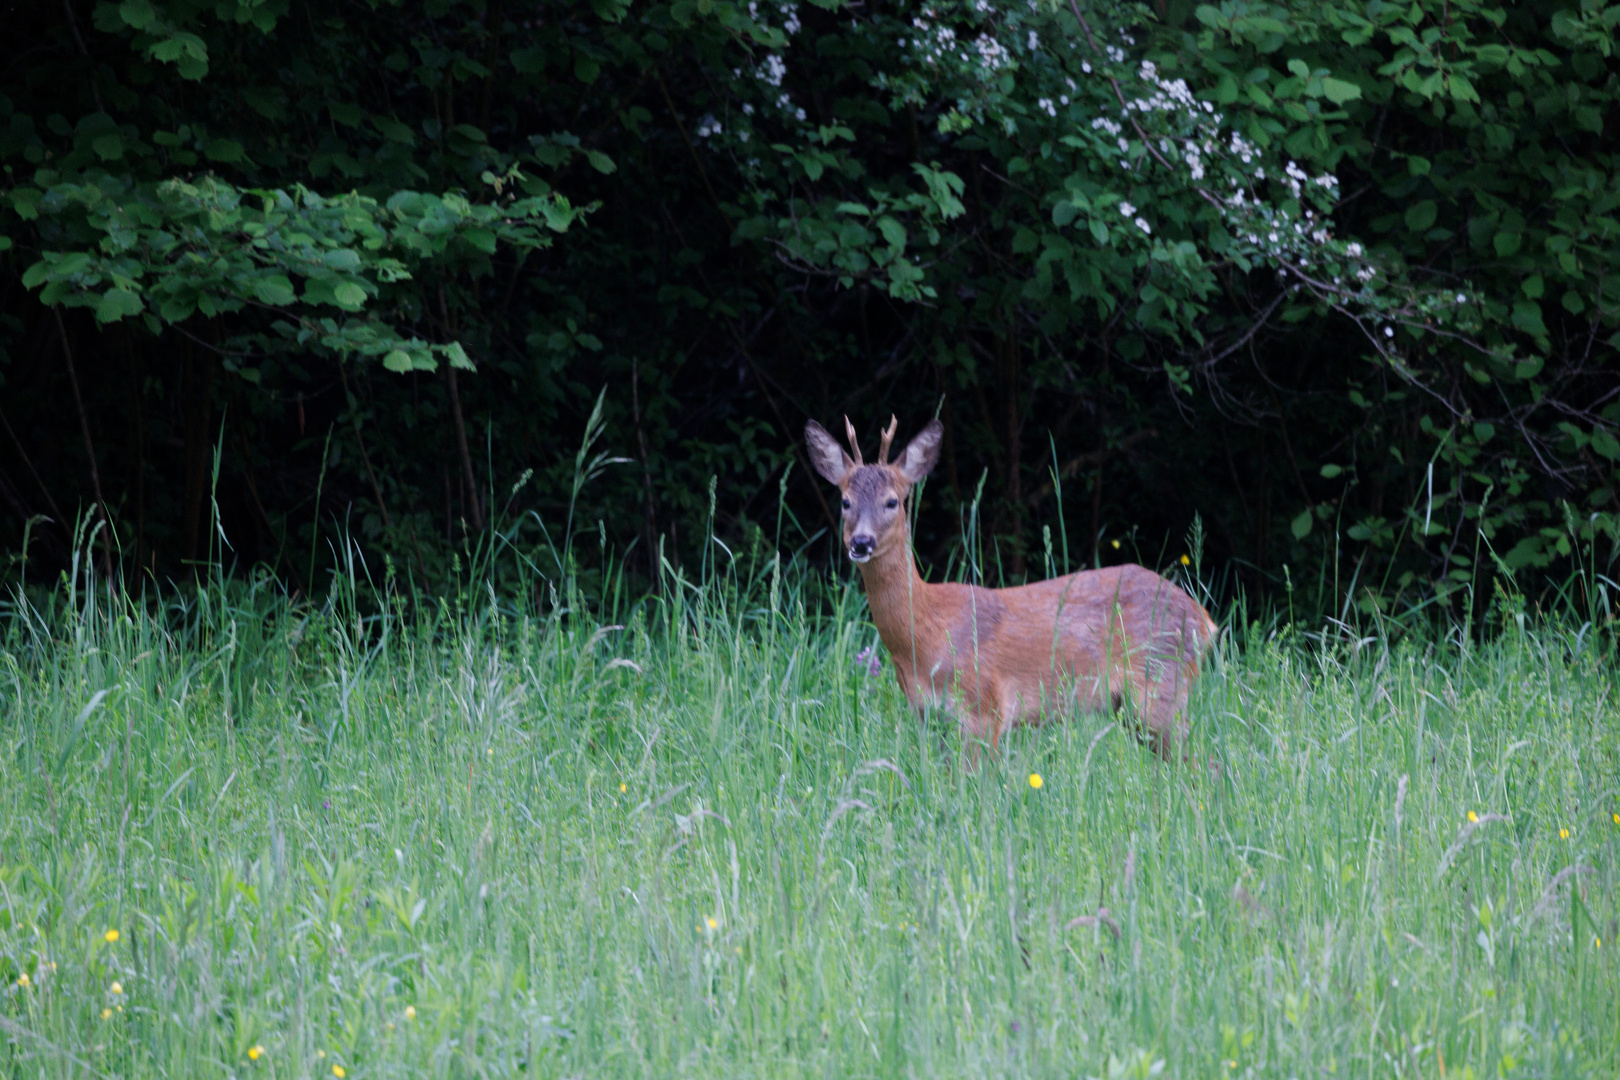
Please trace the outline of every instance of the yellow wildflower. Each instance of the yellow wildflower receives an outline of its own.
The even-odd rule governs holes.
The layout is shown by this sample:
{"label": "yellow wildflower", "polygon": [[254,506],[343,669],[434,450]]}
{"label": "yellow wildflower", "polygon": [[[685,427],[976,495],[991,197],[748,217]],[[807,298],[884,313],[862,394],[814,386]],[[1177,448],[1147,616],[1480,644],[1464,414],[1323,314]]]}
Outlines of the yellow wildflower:
{"label": "yellow wildflower", "polygon": [[1110,540],[1110,542],[1113,549],[1118,550],[1121,546],[1121,542],[1117,539]]}
{"label": "yellow wildflower", "polygon": [[1566,827],[1560,828],[1559,833],[1560,838],[1564,840],[1568,840],[1571,834],[1569,828]]}
{"label": "yellow wildflower", "polygon": [[416,1010],[413,1005],[408,1005],[404,1011],[404,1015],[407,1020],[414,1020],[416,1017]]}
{"label": "yellow wildflower", "polygon": [[1179,560],[1182,566],[1190,566],[1191,560],[1188,554],[1182,554]]}
{"label": "yellow wildflower", "polygon": [[707,927],[710,931],[717,930],[719,925],[718,920],[712,916],[706,918],[705,922]]}
{"label": "yellow wildflower", "polygon": [[118,941],[120,937],[119,930],[110,927],[103,935],[105,941],[109,943],[114,943]]}
{"label": "yellow wildflower", "polygon": [[1475,811],[1470,810],[1467,814],[1467,818],[1470,823],[1474,823],[1479,820]]}
{"label": "yellow wildflower", "polygon": [[264,1055],[265,1051],[262,1045],[256,1045],[247,1050],[247,1055],[251,1061],[257,1061],[260,1057]]}
{"label": "yellow wildflower", "polygon": [[100,1016],[103,1021],[108,1020],[112,1015],[114,1011],[110,1008],[104,1008],[101,1011]]}
{"label": "yellow wildflower", "polygon": [[26,973],[22,973],[17,977],[16,984],[20,987],[27,989],[31,984],[30,978]]}
{"label": "yellow wildflower", "polygon": [[1037,790],[1043,787],[1044,780],[1040,773],[1031,773],[1028,777],[1028,783],[1030,787]]}
{"label": "yellow wildflower", "polygon": [[622,782],[620,783],[619,788],[620,793],[625,793],[627,790],[627,784]]}
{"label": "yellow wildflower", "polygon": [[346,1071],[343,1066],[336,1064],[332,1065],[332,1075],[340,1079],[346,1076]]}
{"label": "yellow wildflower", "polygon": [[110,989],[113,994],[120,995],[124,992],[120,982],[114,981],[111,985]]}

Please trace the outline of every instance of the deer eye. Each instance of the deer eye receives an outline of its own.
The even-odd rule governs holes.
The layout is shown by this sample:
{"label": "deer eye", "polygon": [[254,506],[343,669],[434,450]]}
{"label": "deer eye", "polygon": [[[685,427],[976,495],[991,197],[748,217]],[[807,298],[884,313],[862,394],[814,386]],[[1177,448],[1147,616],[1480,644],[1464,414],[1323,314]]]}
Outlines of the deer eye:
{"label": "deer eye", "polygon": [[897,508],[898,504],[897,498],[891,497],[885,503],[886,508],[891,509]]}
{"label": "deer eye", "polygon": [[847,496],[842,499],[842,507],[844,510],[848,510],[852,507],[851,501]]}

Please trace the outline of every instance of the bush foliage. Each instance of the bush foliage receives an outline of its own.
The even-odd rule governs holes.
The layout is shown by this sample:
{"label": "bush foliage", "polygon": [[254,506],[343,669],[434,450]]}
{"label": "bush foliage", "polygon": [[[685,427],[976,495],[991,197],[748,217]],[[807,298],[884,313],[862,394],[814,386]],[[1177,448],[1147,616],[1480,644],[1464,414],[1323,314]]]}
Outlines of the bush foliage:
{"label": "bush foliage", "polygon": [[[0,79],[2,305],[0,485],[7,543],[67,562],[76,508],[106,507],[105,560],[171,576],[218,543],[307,587],[333,530],[347,527],[429,585],[449,581],[455,556],[504,516],[529,512],[533,539],[567,514],[654,558],[695,558],[709,513],[734,537],[770,516],[781,484],[806,539],[834,518],[796,446],[804,419],[849,413],[869,439],[892,410],[908,429],[940,411],[948,438],[918,529],[926,560],[958,556],[971,507],[1004,577],[1039,571],[1043,526],[1061,525],[1065,560],[1154,559],[1201,513],[1211,550],[1254,589],[1305,569],[1335,583],[1332,605],[1453,604],[1481,570],[1530,582],[1564,574],[1573,551],[1613,540],[1620,395],[1615,359],[1615,8],[1576,2],[1168,3],[617,3],[80,0],[13,19],[16,58]],[[602,390],[599,481],[581,493],[572,454]]]}

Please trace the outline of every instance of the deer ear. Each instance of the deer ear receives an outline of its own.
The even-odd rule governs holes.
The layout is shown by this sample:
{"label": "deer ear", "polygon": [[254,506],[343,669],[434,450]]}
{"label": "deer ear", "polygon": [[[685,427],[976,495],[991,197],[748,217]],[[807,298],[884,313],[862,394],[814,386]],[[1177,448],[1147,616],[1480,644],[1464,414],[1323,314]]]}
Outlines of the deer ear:
{"label": "deer ear", "polygon": [[805,431],[806,442],[810,453],[811,462],[818,473],[831,484],[840,485],[854,466],[853,461],[831,435],[818,423],[812,420],[807,423]]}
{"label": "deer ear", "polygon": [[916,435],[906,447],[897,464],[901,472],[910,483],[915,484],[928,475],[937,463],[943,431],[942,423],[936,418]]}

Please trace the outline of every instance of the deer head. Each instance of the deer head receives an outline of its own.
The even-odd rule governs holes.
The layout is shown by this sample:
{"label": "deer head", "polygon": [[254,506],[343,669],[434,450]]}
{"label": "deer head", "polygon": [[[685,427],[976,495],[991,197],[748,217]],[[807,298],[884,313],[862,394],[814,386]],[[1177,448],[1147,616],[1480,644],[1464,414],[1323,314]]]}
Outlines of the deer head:
{"label": "deer head", "polygon": [[806,439],[814,468],[824,479],[840,488],[843,517],[843,542],[850,558],[860,564],[909,543],[903,506],[912,487],[929,473],[937,462],[943,427],[936,418],[914,437],[893,464],[887,459],[897,425],[895,417],[883,434],[878,461],[874,464],[864,464],[852,424],[844,418],[853,459],[822,426],[812,420],[806,425]]}

